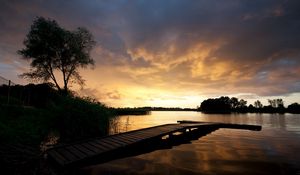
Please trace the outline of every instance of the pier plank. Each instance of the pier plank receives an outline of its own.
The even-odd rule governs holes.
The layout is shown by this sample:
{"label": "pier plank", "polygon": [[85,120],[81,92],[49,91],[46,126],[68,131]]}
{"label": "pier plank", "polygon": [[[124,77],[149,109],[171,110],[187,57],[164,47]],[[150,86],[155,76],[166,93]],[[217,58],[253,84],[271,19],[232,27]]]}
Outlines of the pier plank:
{"label": "pier plank", "polygon": [[95,140],[96,143],[100,145],[108,148],[108,150],[117,149],[118,147],[118,145],[114,145],[104,142],[102,141],[104,140],[100,140],[99,139]]}
{"label": "pier plank", "polygon": [[110,137],[105,139],[108,141],[110,141],[118,143],[123,145],[130,144],[133,142],[131,141],[127,141],[129,140],[123,139],[121,138],[116,135],[117,136]]}
{"label": "pier plank", "polygon": [[80,144],[74,144],[76,145],[72,145],[79,150],[81,150],[81,151],[86,153],[86,154],[90,156],[95,154],[93,153],[95,152],[93,152],[85,147],[84,147]]}
{"label": "pier plank", "polygon": [[118,137],[120,137],[126,139],[132,140],[135,141],[139,141],[143,139],[143,137],[141,137],[134,135],[127,134],[123,134]]}
{"label": "pier plank", "polygon": [[66,158],[65,158],[60,154],[56,151],[54,150],[50,150],[52,151],[48,152],[48,155],[51,157],[61,165],[65,165],[67,162]]}
{"label": "pier plank", "polygon": [[114,139],[110,138],[106,138],[102,140],[104,142],[108,144],[113,145],[117,147],[124,147],[122,146],[126,145],[126,143],[122,143]]}
{"label": "pier plank", "polygon": [[99,151],[102,151],[97,148],[93,146],[88,143],[85,143],[81,145],[93,152],[96,153],[101,152]]}
{"label": "pier plank", "polygon": [[67,149],[63,148],[56,150],[58,153],[65,157],[68,161],[72,161],[77,160],[77,157],[69,152]]}
{"label": "pier plank", "polygon": [[137,141],[139,140],[135,138],[136,139],[132,138],[125,137],[127,136],[125,135],[116,135],[116,136],[112,138],[116,139],[121,140],[129,144],[133,143]]}
{"label": "pier plank", "polygon": [[72,146],[69,146],[65,149],[67,149],[74,155],[79,159],[82,159],[86,157],[87,155],[83,153],[77,149]]}
{"label": "pier plank", "polygon": [[100,151],[99,152],[103,151],[103,152],[111,149],[108,147],[106,147],[95,142],[91,141],[92,142],[88,142],[89,144],[99,149]]}

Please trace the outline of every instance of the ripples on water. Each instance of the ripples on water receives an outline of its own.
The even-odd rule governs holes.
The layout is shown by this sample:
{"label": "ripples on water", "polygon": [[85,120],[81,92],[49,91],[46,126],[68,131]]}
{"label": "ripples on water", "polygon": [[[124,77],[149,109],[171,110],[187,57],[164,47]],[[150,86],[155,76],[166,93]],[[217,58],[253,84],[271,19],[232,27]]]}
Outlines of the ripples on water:
{"label": "ripples on water", "polygon": [[206,175],[215,174],[295,174],[300,175],[300,115],[290,114],[281,115],[275,114],[247,114],[215,115],[203,114],[195,112],[152,112],[152,115],[142,116],[124,116],[120,117],[113,130],[123,132],[158,125],[169,123],[176,123],[177,120],[186,120],[233,123],[262,125],[262,131],[252,131],[228,129],[220,129],[210,134],[193,141],[189,144],[184,144],[165,150],[159,150],[149,153],[133,157],[116,160],[103,164],[91,166],[86,168],[86,172],[90,174],[204,174]]}

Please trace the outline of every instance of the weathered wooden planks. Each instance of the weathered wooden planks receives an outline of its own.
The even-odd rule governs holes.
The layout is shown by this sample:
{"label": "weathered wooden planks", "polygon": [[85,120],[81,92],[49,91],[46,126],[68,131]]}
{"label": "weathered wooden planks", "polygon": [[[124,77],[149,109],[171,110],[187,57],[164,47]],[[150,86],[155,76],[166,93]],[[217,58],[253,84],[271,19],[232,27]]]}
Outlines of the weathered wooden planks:
{"label": "weathered wooden planks", "polygon": [[180,120],[182,121],[178,121],[178,123],[183,124],[202,124],[207,125],[212,124],[216,125],[220,128],[238,129],[248,130],[259,131],[263,128],[262,127],[258,125],[239,124],[225,123],[218,123],[206,122],[192,121],[184,120]]}
{"label": "weathered wooden planks", "polygon": [[186,131],[188,133],[193,131],[187,131],[193,129],[197,129],[198,132],[207,132],[208,130],[212,130],[220,128],[248,129],[253,130],[260,130],[261,126],[249,125],[228,124],[220,123],[194,122],[192,121],[177,121],[181,124],[169,124],[137,130],[119,134],[112,135],[107,137],[91,139],[76,143],[57,147],[51,149],[47,151],[48,157],[59,165],[62,166],[67,166],[88,160],[96,157],[100,157],[104,155],[111,158],[110,154],[117,154],[117,151],[125,152],[129,150],[134,146],[138,146],[139,144],[151,141],[155,144],[153,140],[161,140],[162,136],[171,135],[177,132],[182,132],[184,138]]}

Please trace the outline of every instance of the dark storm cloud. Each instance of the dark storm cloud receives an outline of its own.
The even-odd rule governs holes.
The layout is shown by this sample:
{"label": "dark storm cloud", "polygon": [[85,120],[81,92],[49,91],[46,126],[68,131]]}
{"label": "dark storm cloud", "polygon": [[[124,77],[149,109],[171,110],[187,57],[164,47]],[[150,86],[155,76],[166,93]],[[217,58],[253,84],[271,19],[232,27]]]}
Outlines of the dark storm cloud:
{"label": "dark storm cloud", "polygon": [[[178,46],[178,52],[181,53],[196,41],[210,42],[222,38],[229,42],[215,54],[223,58],[224,54],[231,58],[257,58],[266,57],[279,48],[298,48],[300,42],[298,33],[299,25],[299,11],[300,2],[296,0],[289,1],[259,0],[250,1],[244,0],[235,0],[224,2],[219,0],[203,1],[205,0],[195,1],[166,0],[164,1],[155,0],[149,1],[89,1],[37,1],[7,1],[2,5],[0,22],[4,28],[1,32],[16,30],[18,31],[27,29],[34,17],[39,15],[53,18],[57,20],[66,27],[73,28],[79,26],[84,26],[90,29],[96,36],[96,40],[104,47],[109,49],[114,52],[126,53],[126,48],[133,48],[144,46],[149,50],[153,52],[158,52],[162,50],[169,38],[175,37],[175,41]],[[277,9],[281,9],[281,14],[276,14]],[[129,40],[124,43],[125,36]]]}
{"label": "dark storm cloud", "polygon": [[[277,52],[287,49],[299,49],[300,41],[300,36],[299,31],[300,25],[299,21],[300,1],[276,1],[272,0],[266,1],[227,1],[214,0],[210,1],[181,1],[143,1],[143,3],[133,3],[129,5],[128,10],[121,14],[128,20],[125,29],[130,37],[129,46],[134,48],[142,46],[151,51],[157,53],[164,49],[165,43],[168,42],[168,36],[172,37],[172,35],[176,37],[175,41],[181,54],[197,41],[210,42],[220,39],[224,39],[226,44],[216,51],[215,56],[222,58],[242,60],[263,59],[267,59]],[[276,11],[281,10],[281,15]]]}
{"label": "dark storm cloud", "polygon": [[[230,58],[235,59],[255,60],[266,59],[273,57],[276,54],[286,50],[297,50],[299,53],[300,40],[300,36],[299,31],[300,25],[299,21],[300,17],[299,10],[300,12],[300,1],[286,1],[286,2],[268,6],[260,13],[248,14],[253,17],[240,21],[240,25],[233,31],[236,34],[233,37],[229,38],[229,42],[217,52],[217,56]],[[276,11],[280,8],[280,12]]]}

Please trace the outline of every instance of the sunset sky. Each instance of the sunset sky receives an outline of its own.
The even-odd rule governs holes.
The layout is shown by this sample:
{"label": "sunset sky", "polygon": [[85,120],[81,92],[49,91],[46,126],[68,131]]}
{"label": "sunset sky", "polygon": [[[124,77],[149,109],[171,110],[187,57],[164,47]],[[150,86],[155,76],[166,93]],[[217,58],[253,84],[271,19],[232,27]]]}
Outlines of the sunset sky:
{"label": "sunset sky", "polygon": [[96,63],[94,69],[85,69],[80,72],[87,83],[84,89],[79,90],[73,87],[79,94],[92,96],[110,106],[119,107],[147,106],[184,107],[197,107],[205,98],[218,97],[222,95],[235,96],[247,100],[249,104],[258,99],[267,105],[267,98],[283,98],[286,105],[295,102],[300,102],[300,0],[294,0],[87,0],[62,1],[54,0],[1,0],[0,13],[0,76],[10,79],[15,83],[24,84],[29,83],[17,76],[29,70],[29,62],[24,61],[16,52],[24,47],[23,42],[35,17],[40,16],[53,19],[66,29],[73,30],[77,27],[85,27],[93,34],[97,44],[91,53]]}

